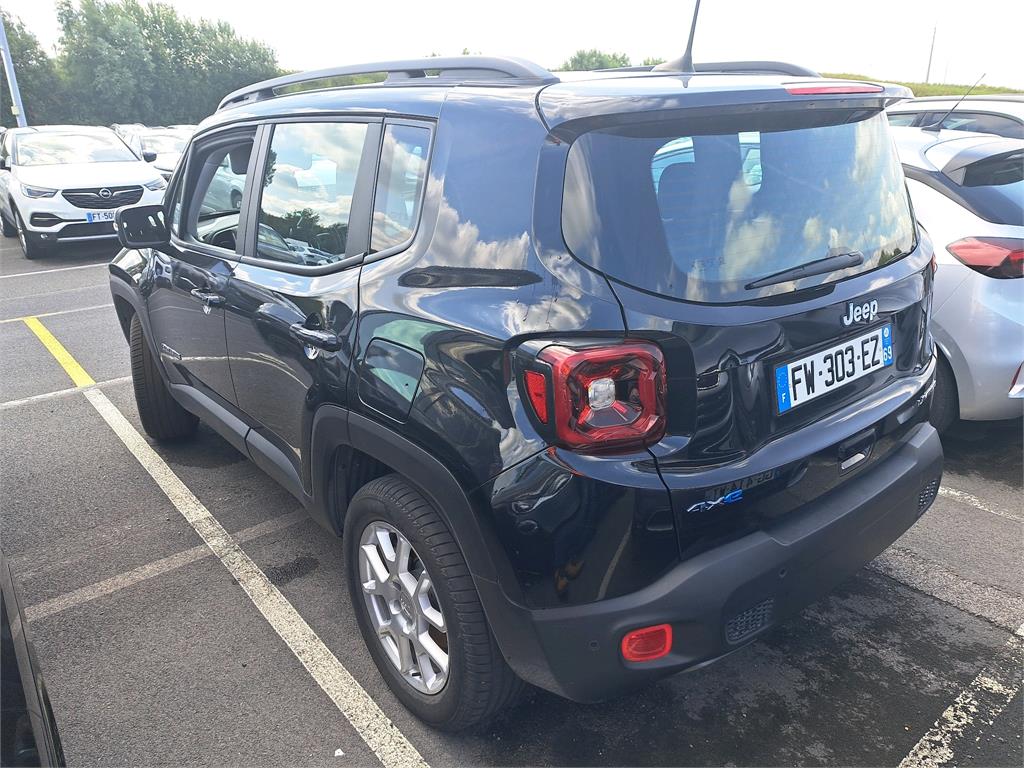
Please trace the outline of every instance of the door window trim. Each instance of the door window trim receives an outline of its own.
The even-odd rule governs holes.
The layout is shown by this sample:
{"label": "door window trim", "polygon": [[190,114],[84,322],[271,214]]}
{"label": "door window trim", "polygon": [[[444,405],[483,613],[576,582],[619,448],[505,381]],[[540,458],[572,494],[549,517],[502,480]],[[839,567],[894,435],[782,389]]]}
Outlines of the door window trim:
{"label": "door window trim", "polygon": [[[187,158],[182,171],[178,173],[173,193],[165,196],[165,220],[172,221],[174,198],[179,185],[183,185],[181,220],[184,231],[180,233],[171,231],[171,242],[177,249],[193,251],[229,262],[238,262],[244,242],[244,235],[248,229],[247,214],[248,210],[247,199],[251,196],[253,175],[256,167],[259,142],[258,125],[241,127],[235,126],[194,140],[189,146]],[[190,210],[195,200],[195,157],[219,146],[238,143],[240,139],[250,139],[253,145],[246,172],[246,182],[239,211],[239,220],[234,251],[201,242],[189,233],[187,223],[190,219]]]}
{"label": "door window trim", "polygon": [[[384,121],[374,180],[373,199],[369,208],[370,226],[367,235],[367,251],[364,262],[371,263],[384,259],[407,250],[416,239],[420,229],[425,203],[435,139],[435,131],[436,125],[434,121],[397,118],[389,118]],[[390,125],[404,125],[414,127],[423,128],[428,131],[428,143],[425,160],[424,179],[420,190],[416,218],[413,223],[412,232],[408,239],[401,243],[373,253],[369,252],[370,237],[372,237],[372,216],[376,206],[377,186],[379,171],[383,164],[384,145],[383,140],[383,132]]]}
{"label": "door window trim", "polygon": [[240,262],[280,272],[310,276],[318,276],[341,271],[361,264],[368,248],[373,186],[375,182],[379,160],[383,117],[368,115],[336,115],[325,115],[275,118],[260,123],[257,138],[258,177],[262,178],[266,171],[275,126],[279,124],[310,123],[359,123],[367,126],[366,134],[350,210],[348,235],[344,257],[333,263],[320,266],[299,265],[261,258],[256,255],[257,231],[263,186],[259,185],[260,194],[248,195],[243,205],[246,209],[246,230],[239,243]]}

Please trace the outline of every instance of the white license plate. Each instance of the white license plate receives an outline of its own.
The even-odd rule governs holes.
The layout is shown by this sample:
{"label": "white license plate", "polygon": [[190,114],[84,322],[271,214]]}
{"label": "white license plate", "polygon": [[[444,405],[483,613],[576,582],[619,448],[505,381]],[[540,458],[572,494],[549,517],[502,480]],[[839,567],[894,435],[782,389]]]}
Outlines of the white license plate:
{"label": "white license plate", "polygon": [[777,366],[775,371],[778,411],[782,413],[858,379],[877,369],[891,365],[893,361],[892,329],[890,323],[869,332],[803,358]]}
{"label": "white license plate", "polygon": [[106,222],[114,222],[116,210],[104,210],[102,211],[94,211],[86,213],[87,221],[89,223]]}

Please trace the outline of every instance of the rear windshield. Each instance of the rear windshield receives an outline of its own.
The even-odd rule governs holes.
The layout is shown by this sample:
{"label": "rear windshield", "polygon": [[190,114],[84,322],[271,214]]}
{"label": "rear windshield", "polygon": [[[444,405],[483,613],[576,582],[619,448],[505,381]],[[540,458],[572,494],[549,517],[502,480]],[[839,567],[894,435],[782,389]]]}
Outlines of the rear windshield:
{"label": "rear windshield", "polygon": [[[818,124],[807,128],[807,113],[789,112],[783,115],[720,117],[656,123],[590,132],[579,137],[570,148],[563,199],[562,226],[566,243],[575,256],[612,277],[642,289],[690,301],[716,303],[747,301],[833,281],[888,264],[915,248],[914,227],[901,168],[882,113],[836,113],[815,115]],[[861,263],[809,277],[789,278],[775,284],[747,287],[753,282],[815,261],[855,252],[863,256]]]}

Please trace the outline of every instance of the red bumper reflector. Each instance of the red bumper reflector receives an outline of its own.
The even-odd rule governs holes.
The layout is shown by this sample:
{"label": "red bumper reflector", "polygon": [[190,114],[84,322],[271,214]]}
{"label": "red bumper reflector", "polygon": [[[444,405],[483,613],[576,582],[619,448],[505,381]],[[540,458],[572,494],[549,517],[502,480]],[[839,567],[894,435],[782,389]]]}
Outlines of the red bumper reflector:
{"label": "red bumper reflector", "polygon": [[531,403],[538,418],[541,422],[546,424],[548,420],[547,395],[547,387],[546,378],[544,374],[537,371],[527,370],[524,374],[524,379],[528,396]]}
{"label": "red bumper reflector", "polygon": [[626,661],[637,662],[651,661],[663,657],[671,651],[672,643],[672,627],[667,623],[629,631],[623,638],[621,644],[621,654]]}

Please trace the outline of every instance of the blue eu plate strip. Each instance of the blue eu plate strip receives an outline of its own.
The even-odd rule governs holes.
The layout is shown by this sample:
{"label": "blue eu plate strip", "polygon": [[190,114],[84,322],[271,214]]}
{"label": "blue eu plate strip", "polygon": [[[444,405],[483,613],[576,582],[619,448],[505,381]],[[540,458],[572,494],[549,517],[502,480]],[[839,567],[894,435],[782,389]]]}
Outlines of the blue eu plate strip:
{"label": "blue eu plate strip", "polygon": [[787,411],[792,405],[789,394],[788,377],[788,364],[776,367],[777,398],[778,402],[778,409],[780,413]]}

